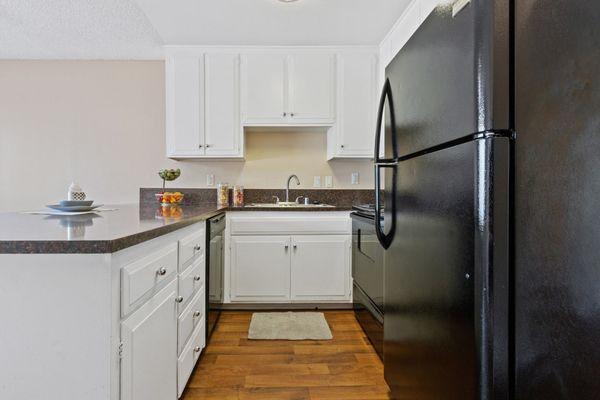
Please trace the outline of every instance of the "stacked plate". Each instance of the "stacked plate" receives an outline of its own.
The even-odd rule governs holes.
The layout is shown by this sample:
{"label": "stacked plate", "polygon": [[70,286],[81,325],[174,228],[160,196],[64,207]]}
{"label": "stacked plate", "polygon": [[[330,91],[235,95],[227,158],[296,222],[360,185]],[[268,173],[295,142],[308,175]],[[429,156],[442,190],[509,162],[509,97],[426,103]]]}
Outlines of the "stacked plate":
{"label": "stacked plate", "polygon": [[103,205],[93,205],[93,200],[81,200],[83,201],[75,200],[63,200],[57,204],[47,205],[48,208],[65,212],[82,212],[91,211],[98,208]]}

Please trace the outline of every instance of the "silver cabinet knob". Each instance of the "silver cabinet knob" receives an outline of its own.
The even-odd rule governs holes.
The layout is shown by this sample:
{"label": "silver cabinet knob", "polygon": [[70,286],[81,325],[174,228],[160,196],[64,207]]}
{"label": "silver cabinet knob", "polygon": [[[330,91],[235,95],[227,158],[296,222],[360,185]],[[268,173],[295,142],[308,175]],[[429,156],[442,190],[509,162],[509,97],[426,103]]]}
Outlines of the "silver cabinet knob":
{"label": "silver cabinet knob", "polygon": [[201,350],[202,349],[198,346],[197,346],[193,349],[195,353],[196,352],[200,352]]}
{"label": "silver cabinet knob", "polygon": [[179,296],[175,298],[175,301],[178,303],[182,303],[184,299],[182,296]]}
{"label": "silver cabinet knob", "polygon": [[340,145],[341,148],[345,148],[344,147],[343,143],[342,145]]}
{"label": "silver cabinet knob", "polygon": [[288,115],[287,114],[286,112],[283,112],[283,115],[284,117]]}
{"label": "silver cabinet knob", "polygon": [[206,144],[205,147],[208,148],[212,145]]}
{"label": "silver cabinet knob", "polygon": [[194,281],[200,281],[201,280],[201,276],[194,276]]}
{"label": "silver cabinet knob", "polygon": [[201,313],[200,311],[196,311],[193,313],[193,317],[198,317],[202,314]]}
{"label": "silver cabinet knob", "polygon": [[200,244],[196,244],[198,245],[195,245],[193,249],[195,250],[193,251],[200,251],[202,248]]}
{"label": "silver cabinet knob", "polygon": [[297,249],[297,245],[295,243],[293,246],[293,249]]}
{"label": "silver cabinet knob", "polygon": [[294,113],[290,113],[290,116],[293,117],[294,117],[295,114]]}
{"label": "silver cabinet knob", "polygon": [[162,268],[159,268],[156,272],[157,275],[162,276],[166,275],[167,271],[168,270],[164,267],[160,267]]}
{"label": "silver cabinet knob", "polygon": [[203,148],[203,145],[201,144],[199,144],[199,148]]}
{"label": "silver cabinet knob", "polygon": [[286,251],[289,247],[289,245],[285,244],[284,247]]}

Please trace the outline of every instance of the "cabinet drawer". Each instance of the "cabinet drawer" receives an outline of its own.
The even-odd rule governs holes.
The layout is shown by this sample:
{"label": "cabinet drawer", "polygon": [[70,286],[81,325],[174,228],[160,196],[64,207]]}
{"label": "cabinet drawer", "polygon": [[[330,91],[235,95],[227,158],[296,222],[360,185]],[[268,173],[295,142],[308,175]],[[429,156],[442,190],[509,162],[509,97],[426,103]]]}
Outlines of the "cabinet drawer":
{"label": "cabinet drawer", "polygon": [[179,312],[184,309],[191,299],[196,291],[203,287],[205,280],[205,257],[199,257],[180,275],[179,284],[179,294],[183,299],[182,303],[179,304]]}
{"label": "cabinet drawer", "polygon": [[196,327],[190,340],[178,360],[178,397],[180,397],[187,383],[193,369],[200,356],[201,351],[205,346],[205,325],[203,319]]}
{"label": "cabinet drawer", "polygon": [[159,287],[162,282],[172,279],[177,270],[177,244],[173,243],[139,260],[126,265],[121,271],[122,279],[122,314],[125,315],[135,306],[137,302],[144,298],[149,297],[155,288]]}
{"label": "cabinet drawer", "polygon": [[180,272],[184,270],[188,262],[197,256],[203,256],[205,251],[205,230],[206,229],[202,228],[179,241],[179,270]]}
{"label": "cabinet drawer", "polygon": [[205,318],[205,290],[200,290],[178,318],[178,353],[181,353],[187,341],[195,327],[199,325]]}
{"label": "cabinet drawer", "polygon": [[263,234],[268,235],[291,234],[351,234],[351,219],[346,215],[328,216],[330,215],[310,216],[274,216],[260,213],[255,215],[232,216],[230,220],[231,235],[259,235]]}

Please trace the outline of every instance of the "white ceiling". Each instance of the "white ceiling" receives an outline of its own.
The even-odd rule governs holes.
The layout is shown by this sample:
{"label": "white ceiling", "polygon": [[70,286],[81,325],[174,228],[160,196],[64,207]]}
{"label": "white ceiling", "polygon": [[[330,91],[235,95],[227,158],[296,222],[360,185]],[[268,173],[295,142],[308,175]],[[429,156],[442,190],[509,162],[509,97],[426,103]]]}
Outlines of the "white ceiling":
{"label": "white ceiling", "polygon": [[284,3],[277,0],[179,0],[175,1],[155,0],[135,0],[167,44],[234,45],[375,45],[381,41],[408,4],[410,0],[301,0],[291,3]]}
{"label": "white ceiling", "polygon": [[276,0],[0,0],[0,59],[162,59],[162,44],[181,45],[192,44],[209,45],[374,45],[380,42],[411,0],[299,0],[293,3],[283,3]]}

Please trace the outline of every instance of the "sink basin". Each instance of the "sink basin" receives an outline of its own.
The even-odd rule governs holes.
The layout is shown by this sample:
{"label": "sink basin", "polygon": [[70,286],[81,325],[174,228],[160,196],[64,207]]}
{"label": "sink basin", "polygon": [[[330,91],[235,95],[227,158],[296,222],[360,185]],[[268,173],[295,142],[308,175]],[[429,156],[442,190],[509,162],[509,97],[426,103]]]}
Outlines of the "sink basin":
{"label": "sink basin", "polygon": [[246,205],[246,207],[269,208],[330,208],[335,206],[324,204],[300,204],[293,202],[281,202],[277,203],[251,203]]}

